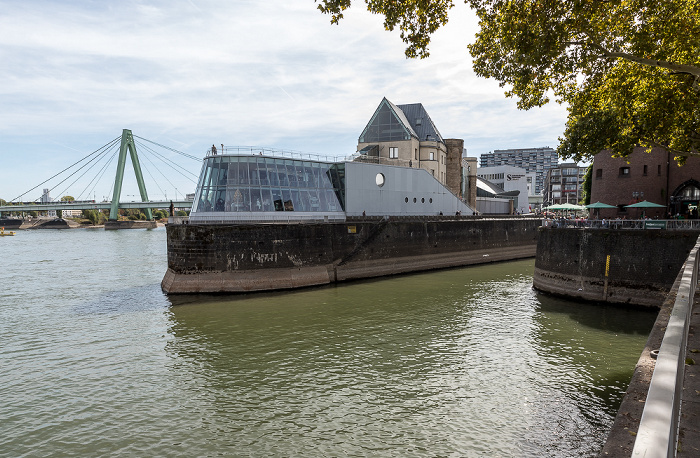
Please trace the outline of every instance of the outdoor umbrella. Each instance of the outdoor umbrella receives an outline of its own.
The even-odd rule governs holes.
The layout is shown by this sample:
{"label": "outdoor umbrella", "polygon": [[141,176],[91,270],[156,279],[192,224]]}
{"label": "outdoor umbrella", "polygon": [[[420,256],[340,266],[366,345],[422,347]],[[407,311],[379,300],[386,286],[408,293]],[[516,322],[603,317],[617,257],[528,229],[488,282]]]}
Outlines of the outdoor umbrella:
{"label": "outdoor umbrella", "polygon": [[651,202],[645,200],[640,202],[625,206],[628,208],[658,208],[665,207],[665,205],[662,205]]}
{"label": "outdoor umbrella", "polygon": [[583,210],[586,208],[585,207],[568,203],[563,203],[565,204],[559,204],[553,205],[546,207],[546,210],[565,210],[574,211]]}
{"label": "outdoor umbrella", "polygon": [[599,202],[598,202],[584,206],[588,209],[592,209],[611,208],[618,208],[615,206]]}
{"label": "outdoor umbrella", "polygon": [[603,203],[602,203],[598,201],[598,202],[584,206],[588,209],[595,209],[596,211],[596,215],[599,216],[600,209],[603,208],[618,208],[615,206],[611,205]]}
{"label": "outdoor umbrella", "polygon": [[[651,202],[644,200],[645,201],[637,202],[637,203],[625,206],[627,208],[643,208],[641,209],[650,208],[662,208],[667,206],[663,205],[662,205]],[[646,212],[642,211],[642,217],[644,217]]]}

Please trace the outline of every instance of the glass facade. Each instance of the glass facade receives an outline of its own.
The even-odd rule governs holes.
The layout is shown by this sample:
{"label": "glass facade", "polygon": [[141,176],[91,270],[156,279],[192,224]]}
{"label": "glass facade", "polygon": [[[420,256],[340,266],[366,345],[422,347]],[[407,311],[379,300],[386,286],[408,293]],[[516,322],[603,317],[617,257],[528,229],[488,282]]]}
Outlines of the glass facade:
{"label": "glass facade", "polygon": [[210,156],[205,161],[197,189],[193,211],[197,213],[222,212],[339,212],[344,211],[345,201],[345,167],[343,163],[332,163],[260,156],[223,156]]}
{"label": "glass facade", "polygon": [[402,123],[398,120],[388,104],[384,103],[378,111],[375,117],[359,139],[359,143],[368,143],[396,141],[410,140],[410,135]]}

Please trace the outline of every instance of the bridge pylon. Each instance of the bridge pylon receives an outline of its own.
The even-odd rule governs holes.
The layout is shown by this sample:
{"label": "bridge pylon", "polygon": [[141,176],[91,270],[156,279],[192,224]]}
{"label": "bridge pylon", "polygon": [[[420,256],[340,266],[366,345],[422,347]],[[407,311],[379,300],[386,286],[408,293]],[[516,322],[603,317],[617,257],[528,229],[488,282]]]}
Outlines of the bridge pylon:
{"label": "bridge pylon", "polygon": [[[127,149],[129,151],[137,182],[141,198],[143,202],[149,201],[139,162],[133,137],[131,130],[124,129],[122,135],[120,151],[118,162],[110,211],[109,220],[114,221],[118,220],[118,211],[125,166]],[[153,219],[151,208],[145,208],[144,210],[148,221]]]}

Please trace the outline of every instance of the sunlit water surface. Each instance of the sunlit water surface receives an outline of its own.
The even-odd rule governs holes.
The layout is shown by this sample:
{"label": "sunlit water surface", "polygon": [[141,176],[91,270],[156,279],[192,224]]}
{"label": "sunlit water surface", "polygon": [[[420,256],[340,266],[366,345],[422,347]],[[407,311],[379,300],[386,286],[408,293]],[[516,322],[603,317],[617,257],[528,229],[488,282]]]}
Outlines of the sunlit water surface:
{"label": "sunlit water surface", "polygon": [[100,230],[24,231],[0,241],[0,456],[215,456],[594,456],[601,448],[655,317],[653,313],[563,301],[535,293],[531,287],[534,260],[442,271],[284,293],[263,295],[169,298],[161,292],[159,283],[166,269],[165,230],[106,231]]}

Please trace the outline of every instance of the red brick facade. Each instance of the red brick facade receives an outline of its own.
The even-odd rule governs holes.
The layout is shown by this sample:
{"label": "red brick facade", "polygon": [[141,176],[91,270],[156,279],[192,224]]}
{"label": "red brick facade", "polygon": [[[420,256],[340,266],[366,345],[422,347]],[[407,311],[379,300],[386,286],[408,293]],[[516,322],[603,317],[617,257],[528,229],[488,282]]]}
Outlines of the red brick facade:
{"label": "red brick facade", "polygon": [[[620,217],[639,218],[643,211],[649,217],[664,217],[669,213],[673,215],[679,214],[687,218],[697,218],[697,206],[700,199],[700,158],[690,157],[684,166],[678,166],[670,153],[661,148],[655,148],[649,153],[645,153],[641,147],[626,158],[612,158],[608,152],[601,152],[595,156],[592,169],[591,203],[601,202],[617,206],[617,209],[602,209],[599,214],[601,218],[615,218]],[[624,206],[644,200],[667,206],[660,209],[625,209]]]}

